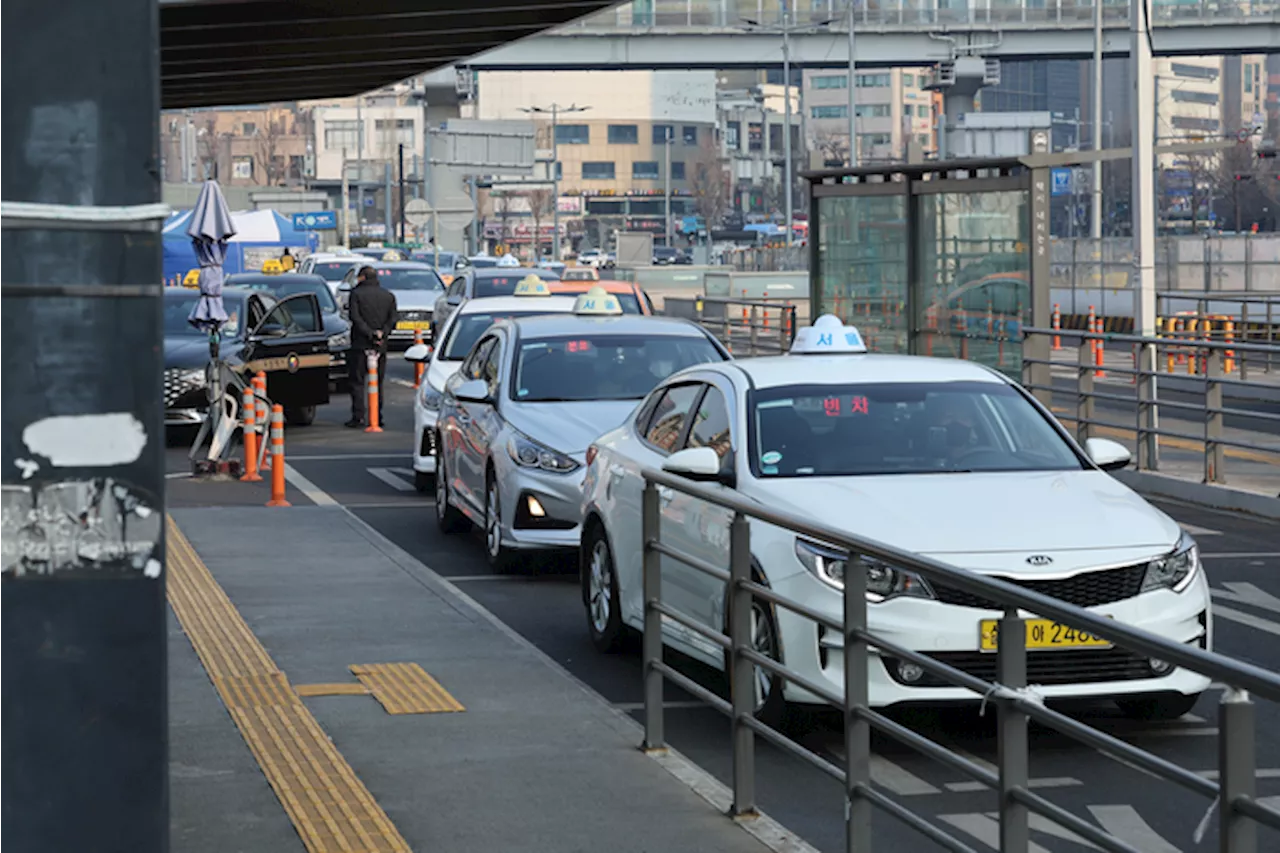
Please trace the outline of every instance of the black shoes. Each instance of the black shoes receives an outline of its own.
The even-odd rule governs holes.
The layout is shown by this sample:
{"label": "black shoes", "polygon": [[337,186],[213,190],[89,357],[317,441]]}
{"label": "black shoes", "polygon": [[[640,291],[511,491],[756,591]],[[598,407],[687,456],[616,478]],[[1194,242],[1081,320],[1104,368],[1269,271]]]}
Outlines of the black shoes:
{"label": "black shoes", "polygon": [[363,420],[357,418],[353,418],[343,424],[349,428],[361,428],[365,426]]}

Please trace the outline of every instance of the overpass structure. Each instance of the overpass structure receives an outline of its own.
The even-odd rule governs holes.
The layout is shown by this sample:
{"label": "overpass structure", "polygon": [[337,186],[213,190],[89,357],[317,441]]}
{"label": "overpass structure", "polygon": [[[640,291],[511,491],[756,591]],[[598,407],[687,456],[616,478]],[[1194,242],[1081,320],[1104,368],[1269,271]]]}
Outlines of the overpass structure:
{"label": "overpass structure", "polygon": [[[484,53],[466,63],[475,70],[665,69],[783,66],[781,24],[789,24],[791,62],[808,68],[845,67],[849,64],[848,27],[852,10],[856,39],[856,60],[859,67],[916,66],[968,54],[1003,60],[1091,58],[1094,51],[1095,3],[1081,0],[851,0],[823,0],[794,7],[787,21],[777,0],[638,0]],[[1280,3],[1275,0],[1153,0],[1150,47],[1156,56],[1249,54],[1280,51]],[[1103,0],[1102,49],[1105,57],[1128,56],[1130,42],[1130,2]]]}

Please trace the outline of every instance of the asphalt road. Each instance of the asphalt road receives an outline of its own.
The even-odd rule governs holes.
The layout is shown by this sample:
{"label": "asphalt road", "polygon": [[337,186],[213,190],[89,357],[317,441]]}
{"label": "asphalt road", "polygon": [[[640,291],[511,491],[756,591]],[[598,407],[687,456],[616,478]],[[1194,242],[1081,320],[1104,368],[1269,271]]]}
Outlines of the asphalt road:
{"label": "asphalt road", "polygon": [[[495,575],[488,570],[478,535],[443,537],[436,529],[431,498],[414,491],[408,458],[412,418],[408,365],[396,360],[389,367],[386,432],[375,436],[341,427],[348,410],[342,399],[321,410],[315,426],[287,431],[286,442],[291,473],[288,498],[296,504],[331,500],[343,504],[392,541],[453,582],[612,703],[639,716],[642,698],[638,651],[607,657],[596,652],[588,639],[573,558],[556,554],[532,561],[521,574]],[[1210,849],[1215,843],[1216,819],[1201,846],[1193,843],[1192,836],[1209,803],[1198,797],[1103,757],[1061,735],[1033,726],[1032,785],[1060,806],[1123,837],[1139,849],[1161,853]],[[1280,667],[1280,527],[1249,519],[1187,506],[1159,504],[1199,539],[1215,596],[1217,650],[1277,671]],[[995,794],[887,739],[876,737],[873,777],[885,792],[959,836],[977,850],[996,849]],[[758,741],[757,784],[759,806],[822,851],[842,851],[842,796],[838,783],[800,761]],[[1173,723],[1147,724],[1126,720],[1108,706],[1081,708],[1078,713],[1092,724],[1194,771],[1210,771],[1216,766],[1216,707],[1220,690],[1209,690],[1191,715]],[[726,782],[730,781],[729,727],[725,719],[668,684],[666,717],[669,743]],[[954,709],[935,712],[900,712],[893,716],[923,734],[989,765],[996,762],[994,714]],[[188,468],[181,436],[169,443],[169,506],[266,503],[267,484],[193,482],[183,477]],[[1258,707],[1257,756],[1259,794],[1280,805],[1280,707],[1262,702]],[[808,746],[838,761],[843,747],[837,719],[823,713],[794,719],[793,731]],[[941,849],[885,815],[876,815],[877,849],[923,851]],[[1083,851],[1090,846],[1037,821],[1033,853]],[[678,665],[704,682],[722,689],[720,675],[680,658]],[[1280,835],[1263,831],[1258,849],[1280,849]]]}

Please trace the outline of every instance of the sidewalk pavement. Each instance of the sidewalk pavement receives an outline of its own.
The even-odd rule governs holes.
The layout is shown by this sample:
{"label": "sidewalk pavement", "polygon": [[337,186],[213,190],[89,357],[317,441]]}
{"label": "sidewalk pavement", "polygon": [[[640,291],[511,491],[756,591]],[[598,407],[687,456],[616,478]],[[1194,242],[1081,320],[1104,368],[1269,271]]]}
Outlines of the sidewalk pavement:
{"label": "sidewalk pavement", "polygon": [[[340,507],[210,507],[173,510],[169,539],[168,593],[178,617],[170,622],[170,742],[172,847],[179,853],[320,851],[347,849],[340,836],[363,839],[363,850],[467,851],[696,851],[734,853],[809,849],[766,816],[736,823],[723,814],[729,799],[723,785],[673,752],[650,757],[639,750],[640,727],[447,582]],[[416,663],[416,667],[358,669],[361,664]]]}

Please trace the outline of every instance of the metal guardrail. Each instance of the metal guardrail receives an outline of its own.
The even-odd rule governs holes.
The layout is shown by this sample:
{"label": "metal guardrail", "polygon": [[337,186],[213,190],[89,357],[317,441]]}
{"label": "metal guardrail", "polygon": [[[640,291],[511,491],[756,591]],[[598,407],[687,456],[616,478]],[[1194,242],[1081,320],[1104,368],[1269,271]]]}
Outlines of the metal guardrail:
{"label": "metal guardrail", "polygon": [[[1224,416],[1238,416],[1276,424],[1280,434],[1280,414],[1225,406],[1224,392],[1280,392],[1280,385],[1247,380],[1248,359],[1280,363],[1280,347],[1264,344],[1207,340],[1176,336],[1156,337],[1024,327],[1022,356],[1023,386],[1042,399],[1060,388],[1032,381],[1035,366],[1056,363],[1036,356],[1030,342],[1038,336],[1079,338],[1074,394],[1077,402],[1074,417],[1077,441],[1084,442],[1098,427],[1133,431],[1137,437],[1137,470],[1159,470],[1159,438],[1166,437],[1204,443],[1204,481],[1214,483],[1225,483],[1224,448],[1234,447],[1275,456],[1280,464],[1280,444],[1272,448],[1231,439],[1225,434]],[[1203,396],[1199,403],[1160,398],[1158,385],[1173,379],[1199,383]],[[1097,402],[1136,403],[1136,420],[1125,423],[1098,417]],[[1160,410],[1191,416],[1205,425],[1199,435],[1160,426]],[[1108,391],[1096,381],[1103,372],[1129,378],[1136,389],[1136,396]],[[1133,356],[1131,366],[1099,360],[1098,344],[1104,348],[1118,346],[1131,349]],[[1180,357],[1193,366],[1188,375],[1174,373]],[[1239,379],[1229,375],[1239,365]]]}
{"label": "metal guardrail", "polygon": [[[733,816],[749,816],[755,812],[754,753],[757,735],[840,781],[846,791],[845,848],[850,853],[872,853],[872,810],[878,808],[951,851],[973,853],[973,848],[871,785],[870,766],[872,728],[998,791],[1001,852],[1027,851],[1033,812],[1112,853],[1139,853],[1137,849],[1030,790],[1028,722],[1036,721],[1122,762],[1209,798],[1219,814],[1219,853],[1257,853],[1257,824],[1280,830],[1280,811],[1256,801],[1255,704],[1249,693],[1280,703],[1280,675],[1192,646],[1176,643],[1016,585],[964,570],[764,506],[726,490],[714,490],[660,470],[646,469],[642,508],[644,621],[643,652],[645,750],[664,749],[663,681],[669,680],[731,717]],[[876,635],[869,624],[866,560],[878,561],[998,602],[1005,608],[998,624],[999,638],[1027,636],[1022,610],[1098,636],[1121,647],[1213,678],[1226,686],[1219,708],[1218,783],[1045,706],[1027,686],[1027,651],[1023,643],[998,643],[997,680],[991,683]],[[869,707],[868,678],[872,653],[887,653],[909,662],[995,706],[998,714],[998,773],[993,773]],[[752,517],[848,552],[841,621],[773,592],[753,576],[750,522]],[[752,603],[756,599],[803,616],[843,637],[843,695],[754,650],[750,634]],[[759,667],[804,689],[844,712],[845,759],[841,768],[753,716],[755,668]],[[660,487],[680,492],[732,511],[728,571],[662,542]],[[728,635],[702,624],[662,601],[661,559],[664,555],[724,582]],[[669,619],[727,650],[731,700],[722,699],[663,661],[662,620]]]}
{"label": "metal guardrail", "polygon": [[665,297],[663,311],[665,315],[694,320],[713,334],[736,356],[780,355],[788,352],[796,333],[798,307],[789,300],[741,299],[722,297],[695,296],[691,297]]}

